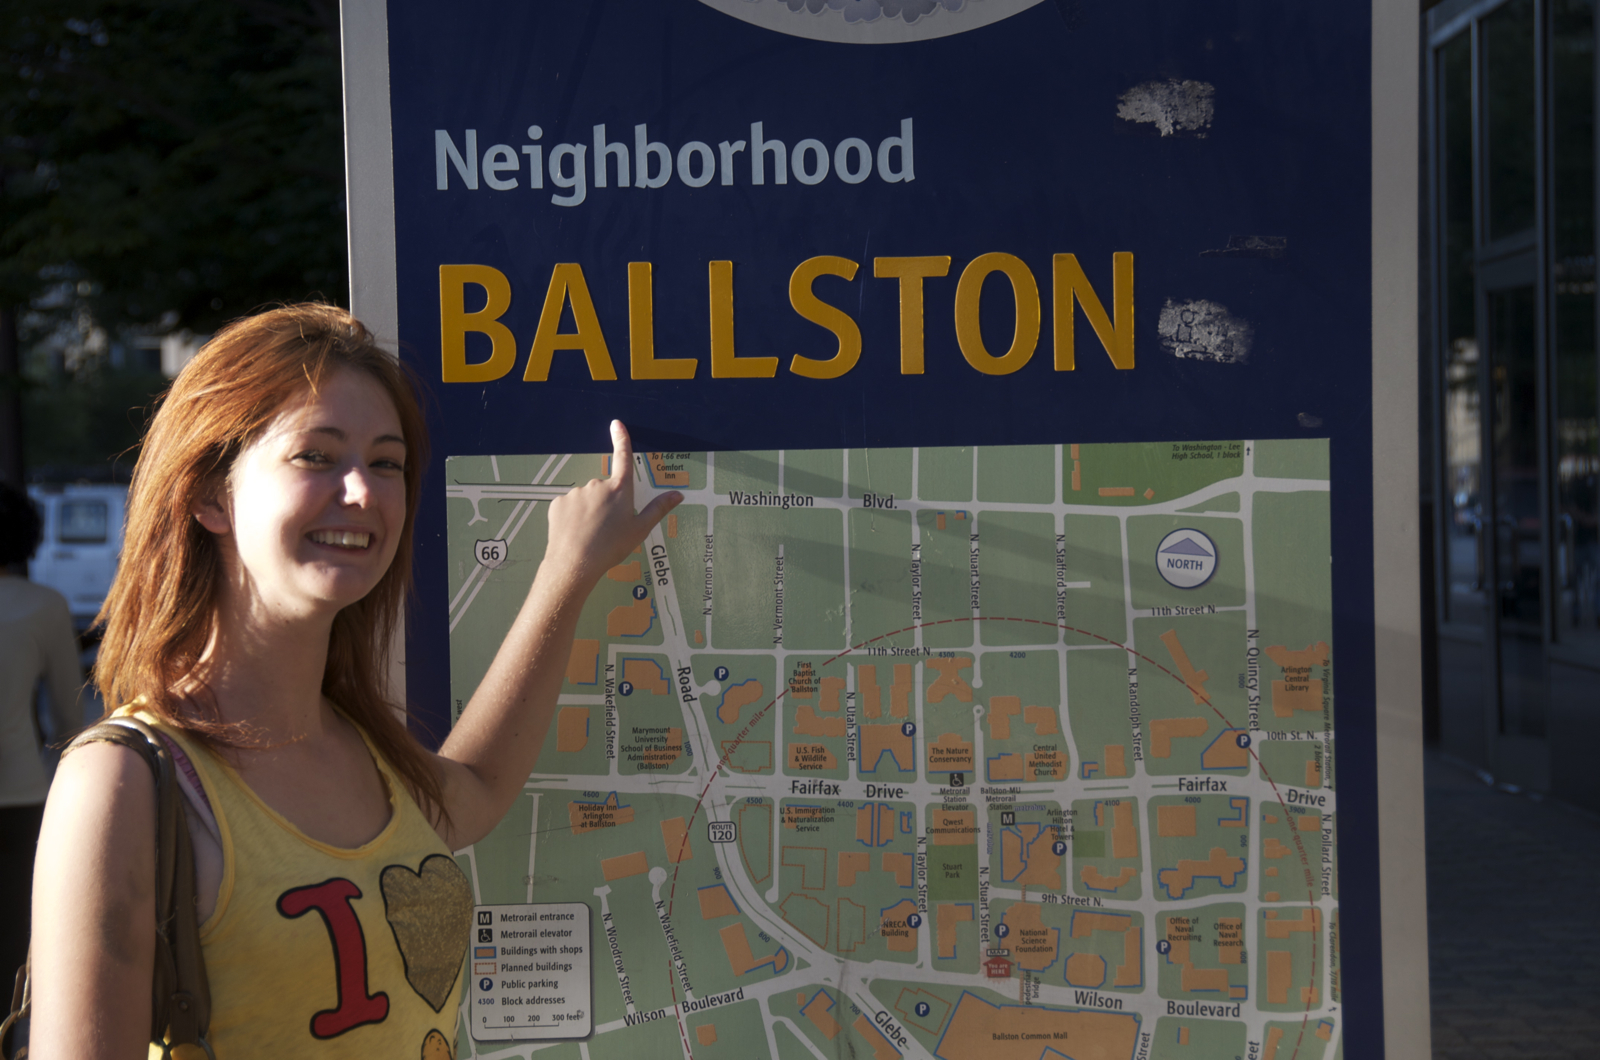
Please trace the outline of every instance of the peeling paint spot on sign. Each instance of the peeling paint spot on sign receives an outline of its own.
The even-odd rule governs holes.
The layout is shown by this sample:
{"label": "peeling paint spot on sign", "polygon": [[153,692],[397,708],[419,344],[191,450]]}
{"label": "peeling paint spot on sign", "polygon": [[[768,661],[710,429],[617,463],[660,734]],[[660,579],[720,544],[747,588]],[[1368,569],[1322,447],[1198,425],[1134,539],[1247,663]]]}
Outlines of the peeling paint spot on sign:
{"label": "peeling paint spot on sign", "polygon": [[1249,257],[1274,259],[1283,257],[1287,248],[1287,238],[1279,236],[1234,235],[1229,237],[1226,247],[1215,249],[1201,250],[1200,257]]}
{"label": "peeling paint spot on sign", "polygon": [[1249,322],[1235,316],[1225,307],[1212,301],[1203,299],[1180,302],[1168,299],[1160,312],[1157,329],[1163,347],[1177,357],[1225,363],[1243,363],[1247,361],[1253,340],[1253,328]]}
{"label": "peeling paint spot on sign", "polygon": [[1204,138],[1214,118],[1214,86],[1206,82],[1166,80],[1146,82],[1129,89],[1119,97],[1117,116],[1124,121],[1139,124],[1152,124],[1161,136],[1186,135]]}

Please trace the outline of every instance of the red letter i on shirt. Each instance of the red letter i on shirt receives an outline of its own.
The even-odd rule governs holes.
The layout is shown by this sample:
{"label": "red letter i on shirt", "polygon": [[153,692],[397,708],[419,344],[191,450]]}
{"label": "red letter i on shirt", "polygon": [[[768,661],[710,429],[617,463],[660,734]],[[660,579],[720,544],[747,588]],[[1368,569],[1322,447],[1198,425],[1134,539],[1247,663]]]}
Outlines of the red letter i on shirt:
{"label": "red letter i on shirt", "polygon": [[317,1012],[311,1019],[311,1032],[318,1039],[332,1038],[360,1025],[384,1021],[388,1012],[388,997],[382,992],[372,996],[367,992],[366,957],[364,938],[359,920],[350,904],[350,899],[362,897],[360,889],[348,879],[334,878],[320,884],[285,891],[278,901],[278,910],[287,918],[297,918],[313,908],[321,915],[333,946],[338,990],[337,1008]]}

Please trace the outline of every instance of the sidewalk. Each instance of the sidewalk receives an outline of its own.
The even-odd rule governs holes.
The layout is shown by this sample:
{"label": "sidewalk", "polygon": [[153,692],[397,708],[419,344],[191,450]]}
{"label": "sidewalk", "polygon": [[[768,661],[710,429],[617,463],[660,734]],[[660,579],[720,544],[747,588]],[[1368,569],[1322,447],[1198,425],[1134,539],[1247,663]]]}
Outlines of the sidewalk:
{"label": "sidewalk", "polygon": [[1600,1054],[1600,822],[1552,801],[1510,794],[1486,786],[1470,769],[1431,750],[1425,764],[1432,1034],[1434,1060],[1591,1060]]}

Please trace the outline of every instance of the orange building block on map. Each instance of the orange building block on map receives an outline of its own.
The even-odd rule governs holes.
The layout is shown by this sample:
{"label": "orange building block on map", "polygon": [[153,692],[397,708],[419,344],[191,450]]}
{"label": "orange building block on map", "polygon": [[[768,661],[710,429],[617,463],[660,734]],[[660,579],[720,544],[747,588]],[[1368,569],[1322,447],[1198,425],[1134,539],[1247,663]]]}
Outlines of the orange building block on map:
{"label": "orange building block on map", "polygon": [[788,955],[786,950],[781,949],[771,957],[758,959],[752,952],[743,922],[736,922],[720,929],[719,935],[733,975],[741,976],[757,968],[771,964],[775,973],[781,973],[787,968]]}
{"label": "orange building block on map", "polygon": [[835,1004],[834,998],[824,989],[820,989],[802,1009],[802,1014],[831,1042],[843,1028],[831,1014]]}
{"label": "orange building block on map", "polygon": [[837,902],[838,922],[838,936],[837,949],[842,953],[853,953],[867,938],[866,907],[848,898],[840,897]]}
{"label": "orange building block on map", "polygon": [[999,740],[1006,740],[1011,738],[1011,717],[1022,714],[1022,706],[1020,696],[993,696],[990,701],[988,714],[990,739]]}
{"label": "orange building block on map", "polygon": [[680,464],[673,462],[675,455],[670,453],[650,452],[647,456],[652,483],[658,488],[673,487],[687,488],[690,484],[690,472]]}
{"label": "orange building block on map", "polygon": [[795,743],[789,745],[787,759],[789,769],[795,771],[836,769],[838,765],[837,759],[824,743]]}
{"label": "orange building block on map", "polygon": [[909,899],[905,899],[884,910],[880,922],[880,932],[891,952],[915,952],[917,947],[916,931],[910,927],[907,921],[910,915],[917,912],[917,905]]}
{"label": "orange building block on map", "polygon": [[936,907],[936,940],[938,957],[942,959],[953,959],[957,954],[957,924],[973,921],[973,908],[971,904],[961,903],[938,903]]}
{"label": "orange building block on map", "polygon": [[871,719],[882,717],[881,693],[876,676],[876,666],[868,664],[857,666],[858,690],[861,698],[864,717]]}
{"label": "orange building block on map", "polygon": [[960,733],[942,733],[936,740],[929,742],[927,746],[927,767],[929,772],[968,771],[974,769],[974,744],[972,740],[963,738]]}
{"label": "orange building block on map", "polygon": [[874,1060],[896,1060],[902,1055],[868,1018],[864,1012],[857,1016],[852,1026],[870,1044]]}
{"label": "orange building block on map", "polygon": [[1021,781],[1024,775],[1024,757],[1019,753],[1008,752],[990,757],[988,764],[987,779],[992,782]]}
{"label": "orange building block on map", "polygon": [[1268,939],[1289,939],[1294,933],[1319,931],[1321,927],[1321,911],[1313,906],[1300,910],[1300,916],[1295,919],[1286,919],[1279,915],[1278,911],[1269,911],[1265,926],[1265,934]]}
{"label": "orange building block on map", "polygon": [[631,823],[635,817],[632,806],[619,806],[616,792],[612,792],[601,802],[569,801],[569,822],[575,835],[590,831]]}
{"label": "orange building block on map", "polygon": [[1125,760],[1126,750],[1125,745],[1116,744],[1104,746],[1104,763],[1103,776],[1109,778],[1118,778],[1127,776]]}
{"label": "orange building block on map", "polygon": [[925,665],[938,675],[926,691],[928,702],[937,704],[950,695],[954,695],[958,702],[972,703],[973,695],[971,687],[961,676],[961,671],[972,668],[973,662],[971,658],[928,658]]}
{"label": "orange building block on map", "polygon": [[1130,916],[1084,912],[1080,910],[1073,913],[1071,924],[1071,938],[1085,938],[1095,931],[1104,931],[1123,934],[1124,952],[1123,962],[1117,968],[1113,982],[1114,986],[1137,986],[1142,980],[1141,958],[1142,930],[1133,924]]}
{"label": "orange building block on map", "polygon": [[871,858],[868,851],[840,851],[838,855],[838,871],[837,876],[838,886],[842,888],[854,886],[858,873],[869,871]]}
{"label": "orange building block on map", "polygon": [[1062,856],[1053,852],[1055,832],[1037,825],[1025,825],[1020,828],[1006,828],[1001,831],[1002,881],[1022,887],[1039,886],[1055,892],[1061,889],[1060,871]]}
{"label": "orange building block on map", "polygon": [[677,727],[668,727],[664,743],[653,743],[644,746],[638,765],[639,770],[666,770],[682,756],[684,743],[684,730]]}
{"label": "orange building block on map", "polygon": [[761,699],[764,694],[764,688],[760,681],[752,679],[725,690],[720,704],[717,709],[717,718],[725,724],[736,724],[741,710]]}
{"label": "orange building block on map", "polygon": [[1237,737],[1248,730],[1239,729],[1226,729],[1202,752],[1202,769],[1224,769],[1247,768],[1250,762],[1249,748],[1239,746]]}
{"label": "orange building block on map", "polygon": [[1127,800],[1119,800],[1115,805],[1109,806],[1105,803],[1097,803],[1095,807],[1095,822],[1097,827],[1105,827],[1105,811],[1109,809],[1111,813],[1112,857],[1118,859],[1133,858],[1139,856],[1139,849],[1132,804]]}
{"label": "orange building block on map", "polygon": [[1185,991],[1212,991],[1226,996],[1230,990],[1227,970],[1223,968],[1195,968],[1189,938],[1194,926],[1194,917],[1173,915],[1166,918],[1166,937],[1170,946],[1167,961],[1180,966],[1180,988]]}
{"label": "orange building block on map", "polygon": [[905,718],[909,716],[911,695],[914,689],[913,678],[913,668],[911,664],[895,664],[893,682],[890,689],[890,716],[896,718]]}
{"label": "orange building block on map", "polygon": [[1050,735],[1059,732],[1056,711],[1048,707],[1031,705],[1024,708],[1023,715],[1024,722],[1034,726],[1036,734],[1040,736]]}
{"label": "orange building block on map", "polygon": [[824,676],[821,680],[820,703],[820,710],[825,713],[837,712],[841,710],[841,698],[847,683],[845,678],[839,677]]}
{"label": "orange building block on map", "polygon": [[892,839],[895,833],[895,812],[893,807],[885,803],[865,803],[856,812],[856,837],[858,841],[873,847],[887,845]]}
{"label": "orange building block on map", "polygon": [[1172,752],[1172,740],[1176,738],[1188,738],[1205,736],[1208,726],[1206,719],[1198,717],[1188,718],[1158,719],[1149,722],[1151,741],[1151,756],[1155,758],[1169,758]]}
{"label": "orange building block on map", "polygon": [[586,746],[588,738],[589,707],[562,707],[559,712],[557,723],[557,751],[570,753],[580,751]]}
{"label": "orange building block on map", "polygon": [[614,581],[623,582],[637,582],[641,575],[641,564],[639,560],[633,560],[615,566],[607,571],[607,578]]}
{"label": "orange building block on map", "polygon": [[607,882],[628,877],[648,873],[649,867],[645,854],[642,850],[602,860],[601,865],[604,878]]}
{"label": "orange building block on map", "polygon": [[883,852],[881,859],[881,866],[883,870],[894,874],[899,887],[910,887],[913,882],[913,875],[914,859],[912,854],[904,853]]}
{"label": "orange building block on map", "polygon": [[1285,1004],[1288,1000],[1288,992],[1292,984],[1292,952],[1285,950],[1267,950],[1266,954],[1267,962],[1267,986],[1268,1002],[1275,1004]]}
{"label": "orange building block on map", "polygon": [[1006,943],[1019,967],[1029,971],[1042,971],[1054,963],[1059,953],[1059,928],[1045,927],[1041,918],[1042,905],[1031,902],[1016,902],[1007,908],[1001,920],[1011,928]]}
{"label": "orange building block on map", "polygon": [[[900,724],[863,724],[858,727],[862,758],[860,772],[891,772],[897,770],[901,772],[915,772],[913,737],[905,734]],[[894,759],[892,763],[885,757],[885,752]]]}
{"label": "orange building block on map", "polygon": [[1206,671],[1195,669],[1181,643],[1175,630],[1169,630],[1160,637],[1172,658],[1190,692],[1196,705],[1204,705],[1209,703],[1204,686],[1209,677]]}
{"label": "orange building block on map", "polygon": [[1223,964],[1242,964],[1243,946],[1243,927],[1241,918],[1220,917],[1215,921],[1217,936],[1215,943],[1219,962]]}
{"label": "orange building block on map", "polygon": [[641,636],[650,629],[655,617],[654,601],[648,596],[641,600],[634,600],[610,610],[607,617],[607,635],[612,636]]}
{"label": "orange building block on map", "polygon": [[796,735],[824,737],[842,737],[846,735],[846,720],[843,716],[833,717],[821,717],[809,702],[797,705],[796,722],[793,731]]}
{"label": "orange building block on map", "polygon": [[703,921],[737,914],[738,910],[725,884],[715,884],[698,889],[698,895],[700,908]]}
{"label": "orange building block on map", "polygon": [[1326,642],[1318,642],[1303,650],[1297,651],[1281,646],[1270,646],[1265,649],[1267,656],[1284,670],[1284,679],[1272,681],[1272,707],[1275,717],[1291,718],[1296,711],[1321,712],[1323,684],[1322,679],[1310,677],[1312,668],[1327,667],[1330,650]]}
{"label": "orange building block on map", "polygon": [[661,833],[669,861],[674,864],[692,859],[692,850],[684,818],[680,816],[660,822]]}
{"label": "orange building block on map", "polygon": [[1068,984],[1076,987],[1091,988],[1101,987],[1106,981],[1107,966],[1105,960],[1097,955],[1086,953],[1074,953],[1068,957],[1065,969],[1065,978]]}
{"label": "orange building block on map", "polygon": [[669,694],[670,688],[660,664],[652,660],[632,658],[623,659],[623,680],[629,682],[639,689],[658,695]]}
{"label": "orange building block on map", "polygon": [[1162,805],[1157,807],[1157,835],[1165,838],[1186,837],[1194,837],[1197,833],[1197,818],[1195,806],[1186,804]]}
{"label": "orange building block on map", "polygon": [[699,1025],[696,1029],[696,1035],[698,1043],[704,1046],[709,1046],[715,1044],[718,1038],[714,1022]]}
{"label": "orange building block on map", "polygon": [[971,992],[963,993],[941,1041],[939,1056],[947,1058],[981,1058],[985,1060],[1040,1060],[1050,1042],[1064,1040],[1070,1044],[1072,1060],[1129,1060],[1138,1044],[1139,1021],[1133,1014],[1090,1010],[1064,1011],[1037,1005],[997,1005]]}
{"label": "orange building block on map", "polygon": [[1209,877],[1218,879],[1223,888],[1233,887],[1239,874],[1245,870],[1243,859],[1230,855],[1222,848],[1212,848],[1208,860],[1204,861],[1181,859],[1175,868],[1162,869],[1158,874],[1158,879],[1170,898],[1181,898],[1193,885],[1196,877]]}
{"label": "orange building block on map", "polygon": [[566,673],[566,681],[576,684],[597,684],[597,665],[600,642],[594,639],[576,639],[573,644]]}
{"label": "orange building block on map", "polygon": [[1094,865],[1088,865],[1081,868],[1080,875],[1085,885],[1094,890],[1110,891],[1119,889],[1137,874],[1137,869],[1132,866],[1124,866],[1115,877],[1102,874]]}

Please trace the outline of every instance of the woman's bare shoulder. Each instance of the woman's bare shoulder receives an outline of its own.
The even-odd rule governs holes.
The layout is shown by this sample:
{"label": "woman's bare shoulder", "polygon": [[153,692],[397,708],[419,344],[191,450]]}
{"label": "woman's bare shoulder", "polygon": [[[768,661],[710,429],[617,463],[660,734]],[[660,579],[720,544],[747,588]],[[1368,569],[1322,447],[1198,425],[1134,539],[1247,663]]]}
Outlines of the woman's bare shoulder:
{"label": "woman's bare shoulder", "polygon": [[103,834],[109,829],[120,834],[115,837],[130,845],[136,839],[153,844],[155,824],[155,782],[146,760],[135,750],[107,742],[91,742],[76,748],[60,760],[47,800],[45,834],[64,831],[85,839],[96,832]]}

